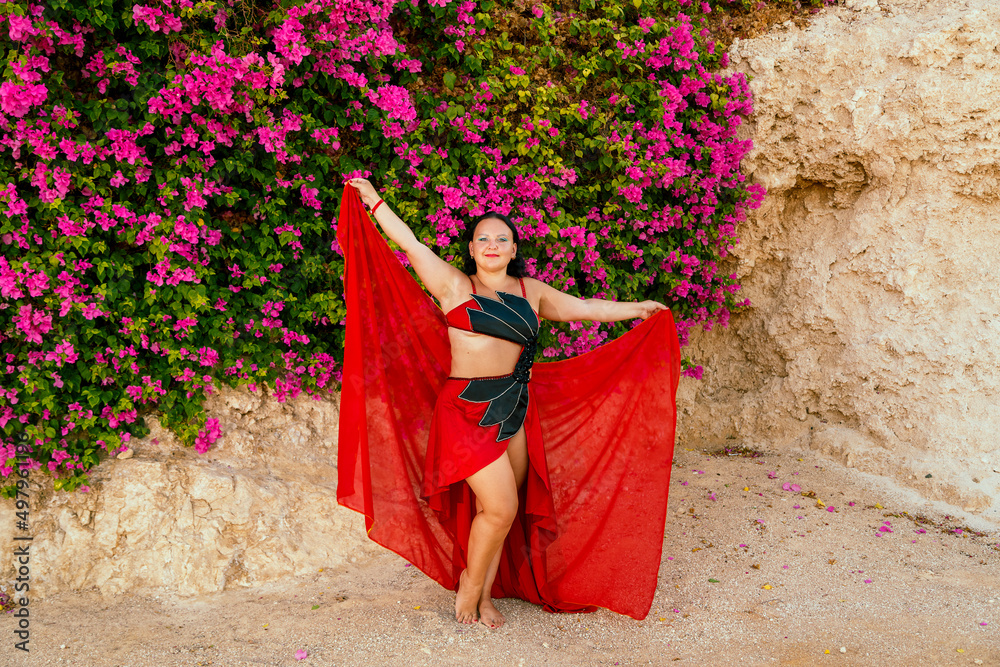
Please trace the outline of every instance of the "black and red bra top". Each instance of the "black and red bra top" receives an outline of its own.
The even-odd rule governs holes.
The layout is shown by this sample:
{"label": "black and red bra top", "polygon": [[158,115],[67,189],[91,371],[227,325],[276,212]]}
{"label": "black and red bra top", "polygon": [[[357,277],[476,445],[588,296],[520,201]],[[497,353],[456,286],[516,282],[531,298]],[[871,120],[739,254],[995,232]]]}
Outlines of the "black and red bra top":
{"label": "black and red bra top", "polygon": [[479,423],[485,427],[499,424],[497,442],[511,438],[523,425],[530,399],[527,386],[536,351],[540,323],[527,298],[523,280],[519,279],[523,296],[498,291],[496,300],[476,294],[474,282],[471,299],[448,312],[446,318],[449,326],[514,342],[523,346],[513,371],[507,376],[472,378],[458,397],[471,402],[490,404]]}
{"label": "black and red bra top", "polygon": [[526,298],[526,291],[523,280],[519,278],[522,294],[521,296],[500,291],[496,292],[498,299],[493,299],[478,295],[473,282],[471,298],[466,302],[452,309],[445,315],[449,326],[474,333],[479,333],[521,344],[527,345],[537,339],[539,328],[539,321],[537,315]]}

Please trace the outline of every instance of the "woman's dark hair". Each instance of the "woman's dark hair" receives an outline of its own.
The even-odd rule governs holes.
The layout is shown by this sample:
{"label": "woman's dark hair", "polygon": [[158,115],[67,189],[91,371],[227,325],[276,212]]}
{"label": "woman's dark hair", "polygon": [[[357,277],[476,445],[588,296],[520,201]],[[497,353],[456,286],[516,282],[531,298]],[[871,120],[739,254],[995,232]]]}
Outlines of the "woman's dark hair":
{"label": "woman's dark hair", "polygon": [[[502,221],[511,231],[514,244],[519,244],[519,235],[516,227],[506,215],[490,211],[481,216],[472,224],[466,227],[463,237],[464,264],[463,271],[468,275],[476,274],[477,268],[475,260],[468,252],[468,244],[473,240],[478,224],[487,219],[496,219]],[[507,266],[507,274],[519,278],[527,277],[526,267],[520,250]]]}

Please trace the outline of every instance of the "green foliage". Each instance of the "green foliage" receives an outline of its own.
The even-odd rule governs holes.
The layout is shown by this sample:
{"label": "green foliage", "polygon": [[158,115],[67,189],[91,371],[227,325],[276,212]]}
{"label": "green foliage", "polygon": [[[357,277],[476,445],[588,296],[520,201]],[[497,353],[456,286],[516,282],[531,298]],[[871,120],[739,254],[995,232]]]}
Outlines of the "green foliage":
{"label": "green foliage", "polygon": [[[388,201],[420,237],[449,260],[461,255],[458,239],[470,218],[489,209],[510,213],[519,225],[532,275],[575,294],[625,300],[660,299],[672,306],[683,342],[691,328],[727,322],[739,286],[722,268],[738,224],[763,193],[745,183],[738,164],[750,144],[736,139],[736,127],[750,106],[743,77],[715,74],[725,59],[700,27],[701,10],[681,1],[604,4],[594,2],[399,4],[389,2],[180,2],[150,5],[52,0],[34,12],[27,2],[0,5],[5,61],[0,122],[0,212],[3,368],[0,419],[8,454],[3,472],[10,480],[15,464],[12,441],[25,433],[33,447],[27,466],[50,471],[63,491],[84,487],[89,469],[149,431],[142,416],[156,410],[165,426],[203,453],[220,433],[201,407],[207,392],[218,385],[269,387],[279,399],[336,386],[343,341],[343,262],[333,229],[345,177],[369,173]],[[630,325],[562,324],[544,328],[544,355],[555,358],[587,351]]]}

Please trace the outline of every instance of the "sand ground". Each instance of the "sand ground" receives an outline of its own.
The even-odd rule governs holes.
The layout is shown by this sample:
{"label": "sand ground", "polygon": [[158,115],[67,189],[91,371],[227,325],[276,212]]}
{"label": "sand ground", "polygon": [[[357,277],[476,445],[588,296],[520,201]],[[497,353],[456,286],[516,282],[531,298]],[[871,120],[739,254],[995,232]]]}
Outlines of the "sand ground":
{"label": "sand ground", "polygon": [[641,622],[603,610],[585,615],[552,615],[519,600],[498,601],[509,622],[500,630],[458,625],[453,619],[453,596],[389,551],[367,561],[270,584],[191,599],[127,596],[106,599],[93,592],[66,593],[40,601],[32,610],[30,655],[13,649],[13,617],[0,617],[0,664],[138,667],[278,665],[707,665],[1000,665],[1000,529],[986,520],[947,510],[877,479],[805,453],[764,453],[759,458],[677,449],[658,587],[650,615]]}

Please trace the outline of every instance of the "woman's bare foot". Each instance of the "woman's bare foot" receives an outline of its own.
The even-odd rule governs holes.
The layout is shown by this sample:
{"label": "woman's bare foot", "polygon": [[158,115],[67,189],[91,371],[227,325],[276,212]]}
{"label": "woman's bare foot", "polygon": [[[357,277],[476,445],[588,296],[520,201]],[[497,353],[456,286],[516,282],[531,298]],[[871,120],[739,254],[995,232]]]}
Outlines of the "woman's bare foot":
{"label": "woman's bare foot", "polygon": [[494,605],[490,597],[484,596],[480,601],[479,606],[480,622],[493,630],[499,628],[505,623],[505,618]]}
{"label": "woman's bare foot", "polygon": [[481,594],[481,590],[476,590],[468,579],[467,570],[463,570],[460,576],[460,583],[456,598],[455,608],[456,612],[456,620],[461,623],[470,624],[474,623],[477,619],[477,603]]}

